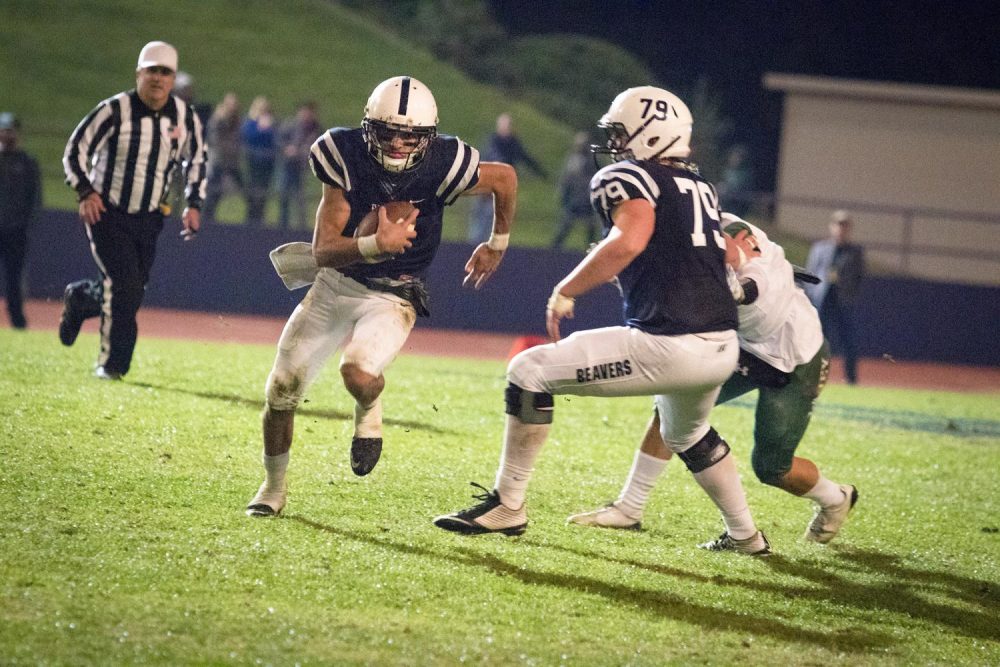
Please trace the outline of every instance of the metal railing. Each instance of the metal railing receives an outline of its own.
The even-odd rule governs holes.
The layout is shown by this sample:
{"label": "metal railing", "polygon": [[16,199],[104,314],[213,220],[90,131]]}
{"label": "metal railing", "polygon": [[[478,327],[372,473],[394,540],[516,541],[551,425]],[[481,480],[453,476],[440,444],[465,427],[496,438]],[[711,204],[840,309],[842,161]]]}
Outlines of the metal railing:
{"label": "metal railing", "polygon": [[880,240],[876,241],[868,240],[864,242],[865,247],[874,250],[897,254],[900,259],[900,270],[905,273],[910,271],[912,255],[923,255],[961,259],[973,259],[1000,264],[1000,249],[961,248],[929,244],[918,244],[913,241],[914,222],[920,218],[932,218],[1000,226],[1000,214],[985,214],[927,207],[883,205],[857,201],[786,195],[781,197],[769,192],[750,192],[738,194],[733,193],[728,196],[728,200],[747,204],[778,228],[776,209],[779,204],[805,207],[830,212],[843,208],[854,213],[868,213],[895,216],[902,222],[899,241]]}

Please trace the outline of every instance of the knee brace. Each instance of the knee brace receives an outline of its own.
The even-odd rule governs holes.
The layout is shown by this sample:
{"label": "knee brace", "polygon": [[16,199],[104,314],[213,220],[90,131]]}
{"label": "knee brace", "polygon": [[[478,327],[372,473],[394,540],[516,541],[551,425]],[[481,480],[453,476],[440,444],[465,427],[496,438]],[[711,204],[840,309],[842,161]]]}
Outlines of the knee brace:
{"label": "knee brace", "polygon": [[683,452],[678,452],[678,456],[682,459],[692,473],[697,473],[711,467],[723,459],[730,451],[730,447],[719,435],[715,429],[710,427],[708,433],[699,441]]}
{"label": "knee brace", "polygon": [[510,383],[505,391],[506,414],[518,417],[523,423],[538,424],[550,424],[553,420],[554,399],[552,394],[532,392],[523,389],[514,383]]}

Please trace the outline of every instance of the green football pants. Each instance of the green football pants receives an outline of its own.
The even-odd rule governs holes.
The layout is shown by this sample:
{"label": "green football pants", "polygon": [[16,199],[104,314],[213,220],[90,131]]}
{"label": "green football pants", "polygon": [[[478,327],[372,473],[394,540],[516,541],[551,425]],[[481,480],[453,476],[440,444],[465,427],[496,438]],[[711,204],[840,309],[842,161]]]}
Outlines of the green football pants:
{"label": "green football pants", "polygon": [[721,404],[754,390],[760,390],[755,413],[754,444],[751,457],[753,469],[760,482],[775,486],[791,468],[793,456],[808,426],[814,402],[821,392],[828,378],[830,357],[828,345],[826,340],[812,360],[795,368],[787,385],[781,388],[765,387],[738,373],[734,373],[723,385],[716,404]]}

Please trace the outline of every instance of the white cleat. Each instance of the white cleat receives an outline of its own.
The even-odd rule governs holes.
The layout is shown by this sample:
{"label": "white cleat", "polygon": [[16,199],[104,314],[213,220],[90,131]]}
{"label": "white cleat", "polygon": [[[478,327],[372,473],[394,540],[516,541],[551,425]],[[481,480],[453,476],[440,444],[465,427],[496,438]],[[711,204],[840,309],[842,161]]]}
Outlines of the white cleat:
{"label": "white cleat", "polygon": [[274,489],[270,489],[265,481],[261,486],[256,495],[250,502],[245,510],[247,515],[253,517],[267,517],[279,515],[286,503],[287,489],[283,483],[280,488]]}
{"label": "white cleat", "polygon": [[641,530],[641,520],[632,518],[625,514],[614,502],[603,507],[593,511],[571,515],[567,520],[567,523],[589,526],[633,530]]}
{"label": "white cleat", "polygon": [[852,485],[840,485],[841,491],[845,494],[845,498],[840,504],[828,507],[818,507],[816,513],[805,533],[804,538],[809,541],[825,544],[831,541],[838,533],[858,499],[858,490]]}

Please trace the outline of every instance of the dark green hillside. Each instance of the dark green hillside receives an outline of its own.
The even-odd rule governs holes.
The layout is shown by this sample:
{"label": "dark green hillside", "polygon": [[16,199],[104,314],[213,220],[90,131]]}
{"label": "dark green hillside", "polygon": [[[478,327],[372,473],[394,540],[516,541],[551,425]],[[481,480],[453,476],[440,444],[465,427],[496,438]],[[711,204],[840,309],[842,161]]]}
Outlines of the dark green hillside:
{"label": "dark green hillside", "polygon": [[[72,128],[99,100],[132,86],[134,63],[140,47],[151,39],[164,39],[179,47],[181,68],[194,76],[199,100],[215,103],[230,89],[240,95],[245,107],[258,93],[270,97],[279,116],[290,115],[297,100],[317,99],[322,119],[328,125],[358,124],[367,94],[380,80],[403,72],[418,77],[431,87],[439,102],[442,130],[479,145],[500,111],[510,111],[517,120],[519,135],[553,175],[550,181],[524,176],[520,192],[518,242],[535,245],[547,241],[556,211],[555,180],[573,129],[470,79],[427,53],[346,9],[321,0],[287,0],[279,3],[260,0],[146,0],[141,2],[24,0],[7,0],[0,5],[0,107],[16,112],[24,120],[23,144],[40,159],[45,179],[45,202],[48,207],[69,208],[75,206],[73,194],[62,182],[61,153]],[[463,237],[465,206],[451,214],[446,235],[452,239]],[[237,218],[241,210],[235,202],[229,212]]]}

